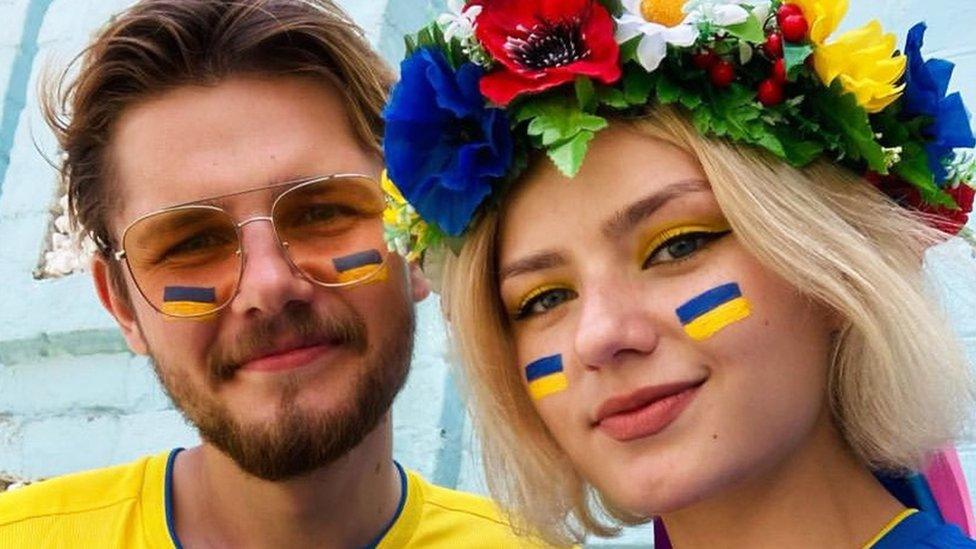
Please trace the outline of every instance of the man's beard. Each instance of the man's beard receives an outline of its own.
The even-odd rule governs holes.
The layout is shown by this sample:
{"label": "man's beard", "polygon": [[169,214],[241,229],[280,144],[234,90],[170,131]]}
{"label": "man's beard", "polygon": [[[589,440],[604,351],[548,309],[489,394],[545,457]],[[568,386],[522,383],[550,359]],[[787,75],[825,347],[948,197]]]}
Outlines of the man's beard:
{"label": "man's beard", "polygon": [[[254,476],[269,481],[279,481],[303,475],[327,465],[349,452],[377,427],[405,382],[412,353],[415,320],[413,308],[406,305],[404,313],[391,315],[384,327],[389,335],[386,341],[378,342],[373,353],[367,353],[367,331],[363,320],[350,309],[342,317],[320,318],[305,304],[290,304],[279,316],[240,334],[234,349],[226,357],[215,351],[208,362],[208,391],[192,383],[184,376],[174,375],[174,369],[158,363],[155,354],[150,355],[157,376],[171,399],[187,420],[197,428],[202,438],[232,458],[240,468]],[[275,417],[271,421],[254,424],[243,423],[233,416],[225,405],[212,396],[220,383],[232,378],[240,363],[235,358],[245,357],[253,350],[269,347],[280,334],[299,335],[303,340],[339,342],[362,357],[362,367],[353,383],[352,398],[328,411],[312,411],[304,409],[295,402],[302,385],[300,380],[285,381]]]}

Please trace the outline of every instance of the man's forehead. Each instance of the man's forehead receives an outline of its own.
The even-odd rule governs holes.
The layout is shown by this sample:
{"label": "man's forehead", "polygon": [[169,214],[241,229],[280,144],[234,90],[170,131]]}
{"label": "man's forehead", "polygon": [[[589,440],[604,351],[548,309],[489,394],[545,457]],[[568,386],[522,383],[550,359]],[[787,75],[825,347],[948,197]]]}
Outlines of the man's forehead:
{"label": "man's forehead", "polygon": [[334,173],[361,173],[376,177],[381,167],[379,159],[361,143],[349,122],[341,97],[332,87],[317,80],[290,78],[236,78],[211,87],[196,86],[177,89],[132,108],[121,117],[112,148],[113,175],[123,199],[126,217],[182,203],[303,178]]}

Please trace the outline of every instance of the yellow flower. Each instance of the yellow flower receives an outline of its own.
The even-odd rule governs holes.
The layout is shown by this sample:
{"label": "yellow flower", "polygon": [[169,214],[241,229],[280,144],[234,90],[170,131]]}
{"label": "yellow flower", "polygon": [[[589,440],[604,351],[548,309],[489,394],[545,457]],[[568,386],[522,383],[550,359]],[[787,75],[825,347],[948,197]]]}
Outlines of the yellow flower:
{"label": "yellow flower", "polygon": [[402,255],[409,261],[417,260],[433,238],[429,225],[426,224],[409,204],[384,170],[381,175],[381,188],[386,196],[387,204],[383,212],[384,234],[389,246]]}
{"label": "yellow flower", "polygon": [[384,223],[391,226],[396,225],[399,216],[398,211],[407,204],[401,193],[389,177],[386,170],[383,170],[381,176],[381,188],[387,196],[387,206],[384,211],[383,216]]}
{"label": "yellow flower", "polygon": [[847,10],[848,0],[793,0],[802,10],[810,25],[810,39],[814,46],[813,60],[815,70],[826,86],[838,79],[845,90],[855,95],[859,105],[869,112],[878,112],[896,100],[904,90],[904,84],[896,85],[905,71],[907,59],[904,55],[894,55],[897,40],[893,34],[884,32],[878,21],[872,21],[862,27],[846,32],[828,44],[826,40],[836,30]]}

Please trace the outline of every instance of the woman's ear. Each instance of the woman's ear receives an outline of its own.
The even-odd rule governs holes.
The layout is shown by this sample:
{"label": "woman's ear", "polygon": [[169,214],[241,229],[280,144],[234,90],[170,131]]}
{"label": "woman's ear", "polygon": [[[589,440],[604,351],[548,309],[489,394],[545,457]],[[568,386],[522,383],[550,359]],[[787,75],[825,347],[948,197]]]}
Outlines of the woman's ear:
{"label": "woman's ear", "polygon": [[97,253],[92,261],[92,273],[97,294],[102,305],[115,319],[131,351],[136,354],[143,355],[148,354],[148,347],[132,307],[128,294],[123,294],[113,281],[110,271],[111,267],[103,254]]}

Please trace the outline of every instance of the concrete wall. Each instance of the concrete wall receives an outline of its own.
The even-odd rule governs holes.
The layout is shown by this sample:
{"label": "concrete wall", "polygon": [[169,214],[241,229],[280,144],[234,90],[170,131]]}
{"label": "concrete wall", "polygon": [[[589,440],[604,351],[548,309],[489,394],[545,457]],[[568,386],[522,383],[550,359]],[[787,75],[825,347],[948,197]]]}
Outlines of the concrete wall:
{"label": "concrete wall", "polygon": [[[32,275],[45,249],[57,196],[55,173],[42,156],[55,154],[53,139],[41,121],[33,90],[45,66],[63,66],[111,14],[131,3],[127,0],[0,0],[0,94],[4,99],[0,121],[0,281],[0,398],[0,477],[38,478],[130,460],[140,455],[175,446],[196,444],[197,438],[160,391],[146,360],[129,355],[111,319],[98,306],[87,274],[37,281]],[[396,457],[440,484],[474,490],[484,489],[463,407],[454,388],[437,303],[432,299],[420,307],[419,337],[414,368],[405,391],[395,405]],[[970,105],[976,105],[976,44],[968,27],[976,18],[976,3],[941,0],[885,0],[853,2],[849,25],[866,21],[871,13],[880,17],[887,28],[902,35],[913,22],[926,17],[931,25],[926,52],[957,62],[956,84]],[[402,52],[402,34],[417,27],[443,7],[443,0],[340,0],[387,59],[398,60]],[[949,272],[940,256],[965,257],[969,252],[957,242],[934,253],[931,270],[936,291],[952,297],[946,301],[957,331],[976,360],[976,297],[970,273]],[[970,483],[976,488],[976,447],[963,447]],[[611,543],[647,545],[647,530],[635,530]]]}

